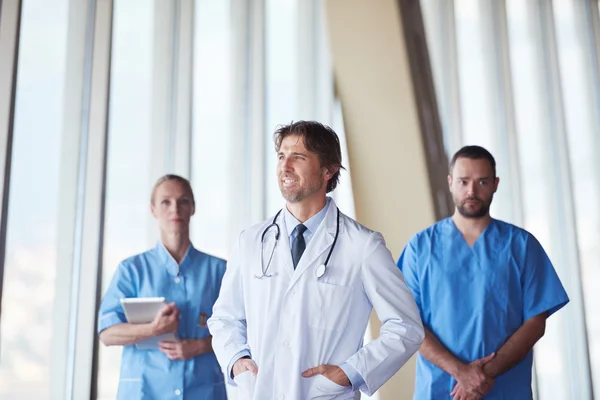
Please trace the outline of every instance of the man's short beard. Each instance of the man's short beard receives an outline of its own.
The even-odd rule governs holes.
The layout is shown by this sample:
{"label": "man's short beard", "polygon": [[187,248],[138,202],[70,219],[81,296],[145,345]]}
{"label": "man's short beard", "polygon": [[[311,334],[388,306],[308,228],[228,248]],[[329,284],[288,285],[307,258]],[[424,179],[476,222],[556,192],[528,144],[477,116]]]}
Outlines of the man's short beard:
{"label": "man's short beard", "polygon": [[312,186],[305,189],[303,188],[297,191],[290,193],[286,193],[282,186],[280,189],[281,193],[283,197],[287,202],[292,203],[296,203],[300,202],[306,198],[320,190],[323,184],[321,181],[321,184],[317,186]]}
{"label": "man's short beard", "polygon": [[[473,219],[477,219],[485,217],[489,214],[489,204],[487,204],[483,201],[479,199],[468,199],[461,204],[456,204],[457,210],[463,217]],[[480,209],[473,211],[468,211],[464,205],[467,200],[477,200],[481,205]]]}
{"label": "man's short beard", "polygon": [[477,219],[485,217],[488,213],[488,211],[487,207],[483,206],[478,210],[475,212],[471,212],[467,211],[464,207],[460,206],[456,206],[459,212],[463,217],[473,219]]}

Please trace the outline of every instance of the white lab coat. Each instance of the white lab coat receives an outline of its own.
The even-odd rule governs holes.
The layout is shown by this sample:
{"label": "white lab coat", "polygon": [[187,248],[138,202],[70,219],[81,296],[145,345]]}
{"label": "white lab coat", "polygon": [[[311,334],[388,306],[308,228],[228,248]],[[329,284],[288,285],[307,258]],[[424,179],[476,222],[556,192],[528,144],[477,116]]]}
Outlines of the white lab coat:
{"label": "white lab coat", "polygon": [[[419,348],[425,336],[416,304],[380,233],[371,231],[341,213],[339,236],[324,276],[317,278],[315,269],[325,261],[336,232],[337,207],[332,200],[324,219],[310,241],[295,271],[292,263],[290,247],[283,215],[277,219],[281,232],[268,273],[274,276],[257,280],[254,275],[261,275],[260,255],[262,233],[272,220],[256,225],[241,233],[236,248],[229,261],[219,295],[208,323],[213,338],[212,345],[229,384],[237,384],[240,399],[266,400],[271,399],[359,399],[360,392],[338,385],[321,375],[310,378],[301,377],[301,373],[309,368],[325,364],[340,365],[347,361],[366,381],[359,389],[370,395],[380,388]],[[260,371],[256,377],[247,372],[232,379],[228,368],[236,354],[245,349],[249,350]],[[373,306],[382,322],[380,337],[363,347],[363,338]],[[265,237],[264,250],[264,268],[275,242],[275,229],[271,228]]]}

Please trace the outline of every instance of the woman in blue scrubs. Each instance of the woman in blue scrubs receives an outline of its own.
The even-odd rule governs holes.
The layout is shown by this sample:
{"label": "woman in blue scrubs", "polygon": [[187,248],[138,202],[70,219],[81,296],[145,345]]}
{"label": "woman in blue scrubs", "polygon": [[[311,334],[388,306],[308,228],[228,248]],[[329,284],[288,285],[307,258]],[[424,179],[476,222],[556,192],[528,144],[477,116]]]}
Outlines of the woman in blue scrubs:
{"label": "woman in blue scrubs", "polygon": [[[177,175],[166,175],[158,180],[152,192],[151,201],[151,212],[158,222],[160,229],[160,240],[155,248],[127,259],[120,263],[100,306],[98,328],[100,339],[107,346],[121,345],[123,350],[118,399],[206,399],[215,400],[226,399],[224,380],[220,367],[212,350],[211,339],[206,323],[212,312],[212,307],[219,293],[222,278],[225,271],[225,261],[196,250],[190,242],[189,233],[189,221],[195,210],[194,196],[189,181]],[[152,322],[147,324],[128,324],[119,300],[130,297],[165,297],[168,303]],[[144,340],[168,333],[176,333],[178,340],[169,342],[161,341],[157,350],[140,350],[134,345]]]}

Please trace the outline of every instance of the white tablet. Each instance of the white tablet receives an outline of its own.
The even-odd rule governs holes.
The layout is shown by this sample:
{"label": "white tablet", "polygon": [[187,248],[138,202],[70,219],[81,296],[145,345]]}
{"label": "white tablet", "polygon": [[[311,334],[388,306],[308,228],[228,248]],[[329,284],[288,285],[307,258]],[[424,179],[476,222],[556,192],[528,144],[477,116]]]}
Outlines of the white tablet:
{"label": "white tablet", "polygon": [[[142,324],[152,322],[157,314],[167,303],[164,297],[143,297],[141,298],[122,298],[120,301],[126,317],[129,323],[136,324]],[[159,341],[166,340],[173,341],[178,339],[174,333],[167,334],[150,338],[136,344],[137,349],[157,349]]]}

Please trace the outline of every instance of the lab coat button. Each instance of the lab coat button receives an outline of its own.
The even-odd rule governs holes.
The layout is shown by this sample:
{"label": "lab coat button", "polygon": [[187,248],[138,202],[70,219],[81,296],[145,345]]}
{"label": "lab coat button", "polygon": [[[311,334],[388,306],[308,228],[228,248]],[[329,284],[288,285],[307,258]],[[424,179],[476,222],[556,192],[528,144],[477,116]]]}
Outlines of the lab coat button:
{"label": "lab coat button", "polygon": [[181,395],[181,390],[177,389],[174,391],[174,394],[178,396]]}
{"label": "lab coat button", "polygon": [[288,347],[289,345],[290,344],[286,341],[285,340],[282,344],[284,345],[282,346]]}
{"label": "lab coat button", "polygon": [[174,278],[174,282],[178,284],[179,282],[180,284],[181,279],[179,277],[175,277],[177,278]]}
{"label": "lab coat button", "polygon": [[283,394],[279,394],[279,397],[277,397],[281,400],[285,399],[285,395]]}

